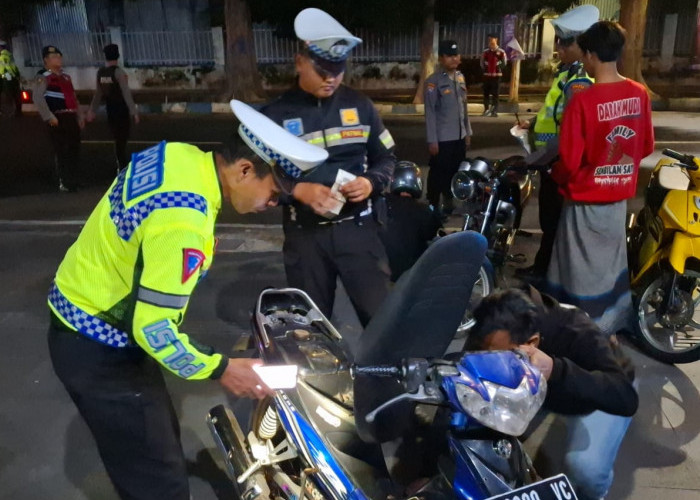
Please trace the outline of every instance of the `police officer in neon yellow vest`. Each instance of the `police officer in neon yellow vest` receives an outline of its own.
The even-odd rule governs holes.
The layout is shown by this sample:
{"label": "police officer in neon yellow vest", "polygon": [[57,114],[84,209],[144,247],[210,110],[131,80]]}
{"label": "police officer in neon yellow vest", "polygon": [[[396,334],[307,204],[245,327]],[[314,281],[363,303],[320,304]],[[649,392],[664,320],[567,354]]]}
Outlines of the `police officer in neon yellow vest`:
{"label": "police officer in neon yellow vest", "polygon": [[[519,122],[521,127],[530,129],[533,133],[536,151],[526,159],[532,165],[549,165],[557,158],[559,143],[559,128],[567,101],[576,93],[589,88],[592,84],[592,80],[585,72],[581,63],[582,53],[576,42],[576,37],[598,21],[599,9],[592,5],[582,5],[563,14],[552,21],[555,32],[555,39],[558,56],[561,61],[542,107],[533,121]],[[557,186],[548,172],[542,172],[538,197],[539,205],[539,222],[543,233],[539,249],[532,266],[515,271],[519,277],[536,281],[544,277],[547,271],[562,204],[562,199]]]}
{"label": "police officer in neon yellow vest", "polygon": [[94,210],[74,244],[69,249],[57,271],[48,296],[51,319],[48,337],[53,367],[94,435],[107,472],[121,498],[190,500],[186,463],[179,440],[179,428],[161,370],[188,380],[214,379],[235,395],[262,398],[272,393],[252,368],[261,362],[250,359],[231,359],[191,339],[180,327],[193,289],[210,268],[215,248],[214,225],[223,203],[229,203],[240,213],[259,212],[276,205],[280,191],[288,192],[294,179],[328,158],[326,151],[297,138],[242,102],[232,101],[232,108],[241,122],[237,136],[218,153],[206,153],[191,145],[163,142],[134,155],[128,168],[122,171]]}
{"label": "police officer in neon yellow vest", "polygon": [[10,96],[15,108],[15,117],[21,116],[22,112],[21,92],[20,83],[20,73],[12,54],[8,48],[7,44],[4,40],[0,40],[0,114],[2,106],[2,98],[3,94]]}

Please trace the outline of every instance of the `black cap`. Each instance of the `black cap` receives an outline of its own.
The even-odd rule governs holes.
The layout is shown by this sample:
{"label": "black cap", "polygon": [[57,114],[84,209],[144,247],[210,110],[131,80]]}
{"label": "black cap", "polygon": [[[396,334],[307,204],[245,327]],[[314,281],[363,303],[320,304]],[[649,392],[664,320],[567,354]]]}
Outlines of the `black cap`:
{"label": "black cap", "polygon": [[44,58],[51,54],[57,54],[62,55],[62,53],[57,47],[51,45],[43,47],[42,52],[42,58]]}
{"label": "black cap", "polygon": [[103,50],[105,57],[106,61],[113,61],[118,60],[120,56],[119,49],[118,45],[114,44],[110,44],[105,46]]}
{"label": "black cap", "polygon": [[459,49],[455,40],[444,40],[439,43],[438,50],[438,55],[459,55]]}

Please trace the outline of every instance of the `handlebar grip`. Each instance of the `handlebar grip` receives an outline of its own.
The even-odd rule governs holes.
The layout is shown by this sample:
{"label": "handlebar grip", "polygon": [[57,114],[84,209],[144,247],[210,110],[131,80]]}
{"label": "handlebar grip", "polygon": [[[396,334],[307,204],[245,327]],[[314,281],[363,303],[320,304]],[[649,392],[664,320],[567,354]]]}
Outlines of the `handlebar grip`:
{"label": "handlebar grip", "polygon": [[687,168],[693,170],[697,170],[697,167],[694,162],[694,157],[691,155],[687,155],[667,148],[662,151],[662,154],[669,157],[677,160],[683,164]]}
{"label": "handlebar grip", "polygon": [[356,365],[352,368],[355,374],[361,374],[373,376],[384,377],[393,377],[397,376],[401,374],[401,369],[396,366],[388,365],[360,366]]}

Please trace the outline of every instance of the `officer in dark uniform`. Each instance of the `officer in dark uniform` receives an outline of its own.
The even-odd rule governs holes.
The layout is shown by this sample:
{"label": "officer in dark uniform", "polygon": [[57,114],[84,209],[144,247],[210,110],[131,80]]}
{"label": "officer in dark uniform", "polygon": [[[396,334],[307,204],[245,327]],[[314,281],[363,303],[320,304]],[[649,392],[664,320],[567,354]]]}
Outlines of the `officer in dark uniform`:
{"label": "officer in dark uniform", "polygon": [[132,117],[135,124],[139,124],[139,116],[128,85],[127,74],[118,65],[118,60],[120,56],[118,44],[109,44],[103,48],[106,61],[106,65],[98,70],[97,74],[96,89],[87,118],[88,123],[92,121],[101,102],[105,102],[109,127],[115,142],[115,151],[117,162],[117,172],[126,167],[130,161],[126,153],[126,146],[130,133],[130,125]]}
{"label": "officer in dark uniform", "polygon": [[[424,92],[426,135],[430,157],[427,187],[427,199],[434,211],[441,215],[443,211],[449,215],[452,211],[451,180],[471,143],[472,130],[467,112],[467,90],[464,75],[457,69],[461,61],[458,45],[454,40],[442,40],[438,48],[440,69],[432,74],[426,79]],[[440,204],[441,194],[444,202],[444,208]]]}
{"label": "officer in dark uniform", "polygon": [[54,146],[59,182],[59,190],[73,192],[77,190],[79,182],[79,173],[81,130],[84,126],[84,122],[70,76],[62,71],[62,53],[56,46],[46,46],[41,50],[45,68],[39,71],[34,90],[35,104],[42,119],[47,123],[51,140]]}
{"label": "officer in dark uniform", "polygon": [[385,298],[389,288],[389,270],[386,254],[378,235],[378,196],[390,183],[395,161],[393,153],[394,142],[370,100],[361,94],[341,84],[344,75],[346,58],[353,47],[361,42],[332,17],[319,9],[309,8],[300,12],[295,19],[295,31],[304,48],[294,57],[299,80],[293,88],[265,107],[262,112],[294,134],[313,144],[326,148],[329,154],[328,160],[313,171],[305,175],[295,186],[284,208],[284,262],[289,285],[306,291],[326,316],[330,317],[333,308],[337,277],[341,279],[362,324],[366,324]]}

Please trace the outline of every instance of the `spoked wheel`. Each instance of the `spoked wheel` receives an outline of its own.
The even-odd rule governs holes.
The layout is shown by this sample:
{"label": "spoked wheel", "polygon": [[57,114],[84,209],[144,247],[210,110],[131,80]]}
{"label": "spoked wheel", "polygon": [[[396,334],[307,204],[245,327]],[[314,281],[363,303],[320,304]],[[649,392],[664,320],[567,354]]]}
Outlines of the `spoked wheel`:
{"label": "spoked wheel", "polygon": [[669,272],[665,272],[655,279],[644,289],[637,304],[638,321],[641,332],[642,348],[651,356],[660,361],[667,363],[688,363],[700,359],[700,272],[687,270],[684,274],[676,279],[672,300],[667,304],[668,290],[673,282],[673,275]]}
{"label": "spoked wheel", "polygon": [[493,272],[490,262],[487,262],[480,267],[478,277],[473,287],[469,305],[465,313],[464,317],[457,330],[456,338],[464,338],[473,326],[475,322],[471,312],[477,307],[483,297],[485,297],[493,292],[495,288]]}

